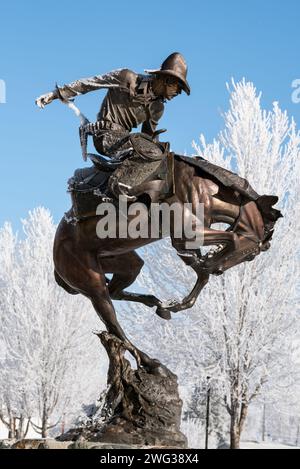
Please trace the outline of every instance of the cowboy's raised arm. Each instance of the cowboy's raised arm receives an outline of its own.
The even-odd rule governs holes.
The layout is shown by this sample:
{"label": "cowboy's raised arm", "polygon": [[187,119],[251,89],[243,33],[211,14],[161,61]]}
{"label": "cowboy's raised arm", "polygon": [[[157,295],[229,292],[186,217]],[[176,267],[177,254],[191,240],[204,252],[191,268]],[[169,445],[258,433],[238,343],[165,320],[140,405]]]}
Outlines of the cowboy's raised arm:
{"label": "cowboy's raised arm", "polygon": [[[136,74],[128,69],[119,69],[121,70],[116,70],[103,75],[99,75],[78,80],[66,85],[59,87],[59,92],[64,99],[68,99],[73,98],[79,95],[104,88],[114,88],[118,87],[128,91],[131,95],[133,92],[133,87],[136,81]],[[59,98],[56,89],[54,91],[41,96],[36,100],[36,104],[41,108],[48,104],[50,104],[53,100]]]}

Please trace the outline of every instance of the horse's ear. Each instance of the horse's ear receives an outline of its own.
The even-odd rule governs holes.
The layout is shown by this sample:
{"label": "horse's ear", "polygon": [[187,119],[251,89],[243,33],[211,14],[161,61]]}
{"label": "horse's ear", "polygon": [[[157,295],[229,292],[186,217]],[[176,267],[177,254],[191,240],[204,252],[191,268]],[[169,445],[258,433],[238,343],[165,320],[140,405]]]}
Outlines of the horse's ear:
{"label": "horse's ear", "polygon": [[272,206],[277,204],[277,203],[279,200],[278,196],[268,196],[270,197],[269,201],[270,200]]}
{"label": "horse's ear", "polygon": [[262,214],[266,216],[269,220],[271,220],[275,222],[280,218],[283,216],[280,211],[272,207],[279,201],[277,200],[279,200],[277,196],[272,196],[264,195],[259,197],[256,201],[256,203],[258,207]]}
{"label": "horse's ear", "polygon": [[271,240],[273,236],[274,230],[271,230],[267,235],[264,241],[264,243],[269,241]]}

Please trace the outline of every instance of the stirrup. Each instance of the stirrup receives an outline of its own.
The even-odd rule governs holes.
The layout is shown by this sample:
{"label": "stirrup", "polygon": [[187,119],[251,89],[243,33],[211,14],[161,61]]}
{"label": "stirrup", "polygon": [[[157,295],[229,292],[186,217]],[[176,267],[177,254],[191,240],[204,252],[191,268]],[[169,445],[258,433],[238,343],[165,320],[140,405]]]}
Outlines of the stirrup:
{"label": "stirrup", "polygon": [[95,154],[89,153],[88,152],[87,156],[97,168],[98,169],[102,171],[111,172],[117,169],[122,163],[122,161],[118,160],[113,162],[106,160],[103,156]]}
{"label": "stirrup", "polygon": [[114,178],[109,188],[109,192],[117,199],[119,199],[119,197],[123,197],[124,198],[129,202],[135,202],[137,199],[137,197],[129,194],[128,191],[132,190],[132,186],[127,185],[120,182],[119,182]]}
{"label": "stirrup", "polygon": [[[122,183],[118,183],[114,186],[113,191],[114,195],[117,197],[123,196],[122,197],[126,198],[127,202],[135,202],[137,199],[137,197],[128,194],[128,190],[130,190],[133,188],[130,186]],[[116,189],[117,187],[117,191]]]}

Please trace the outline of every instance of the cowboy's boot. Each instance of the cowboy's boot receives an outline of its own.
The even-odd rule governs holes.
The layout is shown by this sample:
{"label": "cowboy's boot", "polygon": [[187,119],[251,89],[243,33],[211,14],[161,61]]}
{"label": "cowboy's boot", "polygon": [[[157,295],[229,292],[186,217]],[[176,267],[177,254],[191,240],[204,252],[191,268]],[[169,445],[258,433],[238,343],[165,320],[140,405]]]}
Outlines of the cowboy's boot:
{"label": "cowboy's boot", "polygon": [[[110,178],[108,186],[111,193],[117,198],[121,195],[132,199],[142,192],[140,192],[142,184],[150,180],[152,175],[156,173],[162,162],[169,150],[169,143],[154,142],[152,138],[142,133],[130,134],[130,141],[133,151],[130,157],[126,159],[118,169],[114,172]],[[139,187],[138,191],[135,192],[135,188]]]}
{"label": "cowboy's boot", "polygon": [[155,160],[141,158],[141,156],[137,154],[133,154],[131,157],[124,161],[120,167],[115,170],[109,180],[108,187],[110,193],[115,197],[124,196],[129,200],[136,200],[135,187],[139,186],[148,180],[150,180],[151,175],[155,173],[161,164],[162,158]]}

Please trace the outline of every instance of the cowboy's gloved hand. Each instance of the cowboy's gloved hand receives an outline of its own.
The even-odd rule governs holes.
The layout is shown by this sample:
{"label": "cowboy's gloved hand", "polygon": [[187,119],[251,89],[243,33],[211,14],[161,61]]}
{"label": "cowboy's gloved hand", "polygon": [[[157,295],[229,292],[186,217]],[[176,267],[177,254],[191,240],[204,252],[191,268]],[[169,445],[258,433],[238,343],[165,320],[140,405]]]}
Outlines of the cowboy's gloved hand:
{"label": "cowboy's gloved hand", "polygon": [[51,103],[56,97],[54,92],[52,92],[42,95],[38,98],[37,98],[35,102],[36,104],[39,108],[43,108],[47,105]]}

